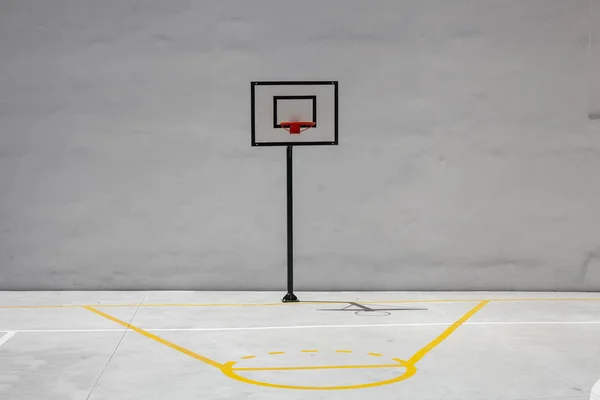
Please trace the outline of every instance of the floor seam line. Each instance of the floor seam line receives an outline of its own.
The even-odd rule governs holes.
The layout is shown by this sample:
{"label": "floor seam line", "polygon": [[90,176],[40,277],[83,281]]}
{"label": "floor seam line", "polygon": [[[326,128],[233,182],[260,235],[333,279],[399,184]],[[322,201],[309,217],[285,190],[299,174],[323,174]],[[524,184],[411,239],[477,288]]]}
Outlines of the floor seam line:
{"label": "floor seam line", "polygon": [[[102,370],[94,384],[94,385],[85,400],[89,400],[91,396],[97,387],[101,378],[107,369],[109,365],[116,353],[129,329],[130,328],[126,327],[123,332],[122,336],[116,346],[109,359]],[[129,321],[128,325],[132,324],[144,301],[147,294],[147,290],[143,296],[135,312]]]}

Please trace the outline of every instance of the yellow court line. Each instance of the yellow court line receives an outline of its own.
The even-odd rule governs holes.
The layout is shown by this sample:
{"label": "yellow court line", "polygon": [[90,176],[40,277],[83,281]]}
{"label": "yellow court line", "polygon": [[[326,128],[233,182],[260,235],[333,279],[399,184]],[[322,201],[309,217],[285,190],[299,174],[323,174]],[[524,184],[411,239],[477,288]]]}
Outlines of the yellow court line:
{"label": "yellow court line", "polygon": [[142,329],[121,320],[94,308],[86,305],[84,308],[101,316],[107,319],[117,323],[140,334],[158,342],[171,348],[205,363],[216,368],[220,369],[222,368],[222,364],[187,349],[150,333]]}
{"label": "yellow court line", "polygon": [[0,306],[0,309],[24,309],[47,308],[77,308],[88,307],[111,308],[144,307],[251,307],[274,306],[283,306],[293,304],[301,304],[299,303],[248,303],[244,304],[242,303],[238,304],[234,303],[161,303],[155,304],[151,303],[145,304],[126,304],[90,304],[68,305],[37,305],[15,306]]}
{"label": "yellow court line", "polygon": [[[143,304],[142,307],[250,307],[273,306],[283,306],[293,304],[300,304],[298,303],[285,303],[279,302],[277,303],[153,303]],[[121,305],[108,305],[105,307],[121,307]],[[126,307],[136,306],[137,305],[130,304],[122,305]]]}
{"label": "yellow court line", "polygon": [[[73,308],[88,307],[111,308],[144,307],[237,307],[261,307],[286,306],[336,304],[348,304],[348,301],[302,301],[298,302],[283,303],[281,302],[275,303],[160,303],[136,304],[96,304],[66,305],[36,305],[14,306],[0,306],[0,308]],[[480,299],[433,299],[429,300],[383,300],[365,301],[359,303],[361,304],[396,303],[451,303],[474,302],[483,301]],[[600,298],[587,300],[596,300],[600,301]]]}
{"label": "yellow court line", "polygon": [[315,370],[338,369],[361,369],[384,368],[390,368],[405,367],[405,365],[398,363],[400,364],[381,364],[359,365],[349,365],[315,366],[306,366],[284,367],[273,367],[251,368],[233,368],[234,371],[281,371],[304,370]]}
{"label": "yellow court line", "polygon": [[29,306],[0,306],[0,309],[47,309],[68,308],[79,308],[87,306],[85,305],[33,305]]}
{"label": "yellow court line", "polygon": [[[319,304],[348,304],[348,301],[333,301],[317,302],[303,301],[305,302],[281,303],[192,303],[160,303],[136,304],[95,304],[65,305],[40,305],[8,306],[0,306],[0,309],[25,309],[48,308],[76,308],[87,307],[110,308],[145,307],[235,307],[261,307],[284,306],[312,305]],[[425,301],[421,300],[388,300],[384,301],[375,301],[361,302],[361,304],[373,304],[385,302],[448,302],[475,302],[479,300],[429,300]]]}
{"label": "yellow court line", "polygon": [[486,305],[491,301],[486,300],[481,302],[476,306],[469,311],[456,321],[441,334],[429,343],[424,347],[415,353],[406,363],[414,365],[422,359],[422,358],[434,348],[450,336],[457,329],[465,322],[479,311]]}
{"label": "yellow court line", "polygon": [[389,300],[357,302],[360,304],[399,303],[463,303],[476,302],[478,303],[483,301],[492,302],[521,302],[544,301],[600,301],[600,298],[499,298],[495,299],[442,299],[420,300]]}
{"label": "yellow court line", "polygon": [[600,298],[500,298],[496,299],[490,299],[487,301],[494,302],[520,302],[543,301],[600,301]]}
{"label": "yellow court line", "polygon": [[[259,307],[282,306],[291,306],[325,304],[348,304],[348,301],[326,301],[322,302],[314,301],[300,301],[302,302],[278,303],[162,303],[134,304],[96,304],[88,305],[84,304],[76,305],[37,305],[15,306],[0,306],[0,309],[11,309],[76,308],[94,307],[101,308],[150,307]],[[472,303],[484,301],[493,302],[522,302],[545,301],[600,301],[600,298],[508,298],[486,299],[419,299],[393,300],[361,301],[360,304],[411,303]]]}

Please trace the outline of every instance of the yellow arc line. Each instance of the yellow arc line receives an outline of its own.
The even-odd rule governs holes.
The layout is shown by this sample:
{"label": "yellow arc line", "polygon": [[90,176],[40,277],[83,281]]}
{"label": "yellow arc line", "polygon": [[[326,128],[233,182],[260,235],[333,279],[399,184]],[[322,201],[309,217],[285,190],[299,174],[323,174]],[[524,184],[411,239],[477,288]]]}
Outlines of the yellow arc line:
{"label": "yellow arc line", "polygon": [[314,366],[280,367],[269,367],[247,368],[233,368],[234,371],[281,371],[304,370],[314,370],[337,369],[355,369],[378,368],[387,368],[406,367],[401,364],[375,364],[373,365],[346,365],[318,366]]}
{"label": "yellow arc line", "polygon": [[386,380],[375,382],[361,384],[341,386],[310,386],[288,385],[277,384],[266,382],[257,381],[240,375],[233,369],[235,362],[228,362],[223,365],[222,373],[231,378],[244,383],[257,385],[266,387],[286,389],[305,390],[325,390],[329,391],[340,390],[359,389],[376,387],[396,383],[411,378],[416,372],[416,368],[414,365],[406,364],[402,364],[405,368],[405,372],[401,375]]}
{"label": "yellow arc line", "polygon": [[437,337],[429,343],[424,347],[418,351],[408,360],[407,359],[407,364],[413,365],[420,361],[424,356],[446,339],[464,323],[479,311],[486,305],[491,301],[486,300],[481,302],[476,306],[465,314],[459,319],[455,322]]}
{"label": "yellow arc line", "polygon": [[94,308],[90,306],[82,307],[107,319],[117,323],[140,334],[160,343],[209,365],[218,369],[222,369],[222,364],[215,361],[164,339],[135,326],[121,320]]}

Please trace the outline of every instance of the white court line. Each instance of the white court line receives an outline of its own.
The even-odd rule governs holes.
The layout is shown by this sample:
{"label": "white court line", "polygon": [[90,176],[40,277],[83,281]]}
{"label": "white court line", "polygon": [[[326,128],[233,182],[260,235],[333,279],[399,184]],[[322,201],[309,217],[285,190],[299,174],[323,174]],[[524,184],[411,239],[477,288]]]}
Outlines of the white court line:
{"label": "white court line", "polygon": [[[211,328],[142,328],[150,332],[184,332],[221,331],[238,331],[261,330],[311,329],[344,328],[376,328],[399,327],[445,326],[450,326],[454,322],[442,322],[438,323],[410,323],[388,324],[345,325],[319,325],[297,326],[274,326],[252,327],[233,327]],[[517,321],[513,322],[466,322],[462,325],[469,326],[510,325],[588,325],[600,324],[600,321]],[[10,332],[27,333],[89,333],[118,332],[122,333],[124,329],[34,329],[14,330]]]}
{"label": "white court line", "polygon": [[2,337],[0,339],[0,346],[1,346],[6,343],[9,339],[16,335],[17,331],[6,331],[6,334]]}
{"label": "white court line", "polygon": [[590,400],[600,400],[600,380],[598,380],[598,381],[591,390],[591,395]]}

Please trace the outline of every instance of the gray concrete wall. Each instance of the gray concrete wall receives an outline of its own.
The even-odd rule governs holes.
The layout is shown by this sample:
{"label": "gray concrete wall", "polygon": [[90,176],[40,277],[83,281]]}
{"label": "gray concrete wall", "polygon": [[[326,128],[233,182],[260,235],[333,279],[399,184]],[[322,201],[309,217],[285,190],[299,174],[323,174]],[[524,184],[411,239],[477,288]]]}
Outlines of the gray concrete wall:
{"label": "gray concrete wall", "polygon": [[592,110],[592,83],[599,76],[590,53],[590,0],[327,0],[147,1],[139,0],[1,0],[0,5],[0,289],[281,289],[285,288],[285,151],[281,148],[250,148],[248,83],[253,80],[340,80],[340,147],[298,148],[295,153],[296,227],[296,280],[298,289],[437,289],[600,290],[600,121],[587,118]]}

